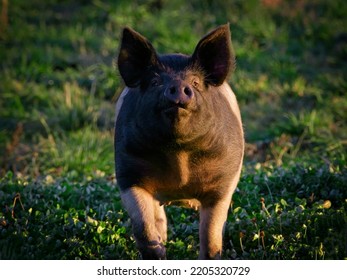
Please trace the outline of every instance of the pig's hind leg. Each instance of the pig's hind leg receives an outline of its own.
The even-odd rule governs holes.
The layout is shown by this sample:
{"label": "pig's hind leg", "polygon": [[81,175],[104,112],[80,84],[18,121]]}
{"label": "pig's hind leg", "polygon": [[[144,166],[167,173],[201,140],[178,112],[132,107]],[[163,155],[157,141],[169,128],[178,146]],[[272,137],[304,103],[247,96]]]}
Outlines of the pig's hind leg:
{"label": "pig's hind leg", "polygon": [[121,198],[124,205],[131,218],[134,236],[143,259],[166,259],[166,250],[163,244],[163,239],[162,235],[165,227],[165,234],[164,238],[166,239],[166,218],[165,213],[163,214],[164,209],[158,208],[159,204],[154,200],[153,196],[144,189],[139,187],[131,187],[121,192]]}

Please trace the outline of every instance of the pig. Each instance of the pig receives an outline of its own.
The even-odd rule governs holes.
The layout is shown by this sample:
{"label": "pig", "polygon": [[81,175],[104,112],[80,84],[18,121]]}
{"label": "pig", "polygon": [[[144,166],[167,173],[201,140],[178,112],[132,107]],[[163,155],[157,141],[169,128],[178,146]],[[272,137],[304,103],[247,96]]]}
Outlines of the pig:
{"label": "pig", "polygon": [[151,43],[139,33],[128,27],[123,29],[117,63],[119,72],[126,85],[116,104],[115,149],[116,181],[119,186],[122,203],[130,216],[133,232],[137,246],[143,259],[166,259],[167,222],[164,205],[178,204],[199,210],[199,259],[220,259],[222,252],[223,229],[231,202],[231,198],[239,180],[242,165],[244,149],[244,138],[240,112],[235,95],[226,81],[235,66],[235,57],[232,47],[229,23],[219,27],[207,34],[198,42],[192,55],[174,54],[158,54]]}

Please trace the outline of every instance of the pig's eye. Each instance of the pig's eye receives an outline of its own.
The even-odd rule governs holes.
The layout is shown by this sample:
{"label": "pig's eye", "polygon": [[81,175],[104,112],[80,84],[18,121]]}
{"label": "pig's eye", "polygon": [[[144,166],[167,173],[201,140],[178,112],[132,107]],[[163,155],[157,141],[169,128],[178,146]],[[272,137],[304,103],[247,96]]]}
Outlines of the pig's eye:
{"label": "pig's eye", "polygon": [[199,88],[199,86],[200,84],[198,79],[196,78],[197,79],[193,79],[192,82],[191,81],[193,87],[198,88]]}
{"label": "pig's eye", "polygon": [[160,85],[161,83],[160,77],[156,77],[158,76],[154,77],[151,81],[151,83],[150,83],[152,87],[155,87]]}

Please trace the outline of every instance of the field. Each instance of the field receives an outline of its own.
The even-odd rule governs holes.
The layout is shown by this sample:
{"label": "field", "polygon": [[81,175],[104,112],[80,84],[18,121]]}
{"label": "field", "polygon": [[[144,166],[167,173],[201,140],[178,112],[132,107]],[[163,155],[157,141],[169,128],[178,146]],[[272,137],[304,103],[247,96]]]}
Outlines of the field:
{"label": "field", "polygon": [[[302,0],[198,1],[141,0],[131,1],[14,0],[3,1],[0,24],[0,259],[140,259],[131,232],[128,214],[122,209],[114,173],[113,134],[115,102],[123,86],[115,65],[121,31],[124,26],[130,26],[149,38],[161,53],[181,52],[190,54],[201,36],[221,24],[229,22],[237,61],[236,71],[230,78],[230,83],[236,94],[240,105],[246,136],[246,153],[240,182],[235,193],[225,228],[223,259],[347,259],[347,31],[347,1]],[[169,224],[167,248],[169,259],[196,259],[198,254],[198,214],[192,210],[166,207]]]}

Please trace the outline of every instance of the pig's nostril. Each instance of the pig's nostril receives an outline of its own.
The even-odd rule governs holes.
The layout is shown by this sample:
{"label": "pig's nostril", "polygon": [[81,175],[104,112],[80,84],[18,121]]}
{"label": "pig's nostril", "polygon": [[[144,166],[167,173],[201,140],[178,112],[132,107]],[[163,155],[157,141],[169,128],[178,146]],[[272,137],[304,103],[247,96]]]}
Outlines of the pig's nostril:
{"label": "pig's nostril", "polygon": [[177,104],[186,105],[193,99],[194,93],[191,87],[185,85],[179,84],[178,85],[174,84],[176,85],[171,85],[165,90],[164,94],[168,100],[172,103]]}
{"label": "pig's nostril", "polygon": [[188,96],[190,97],[192,95],[192,91],[189,87],[185,87],[184,89],[184,93]]}
{"label": "pig's nostril", "polygon": [[176,92],[176,88],[175,87],[171,87],[169,91],[170,91],[170,94],[175,94]]}

